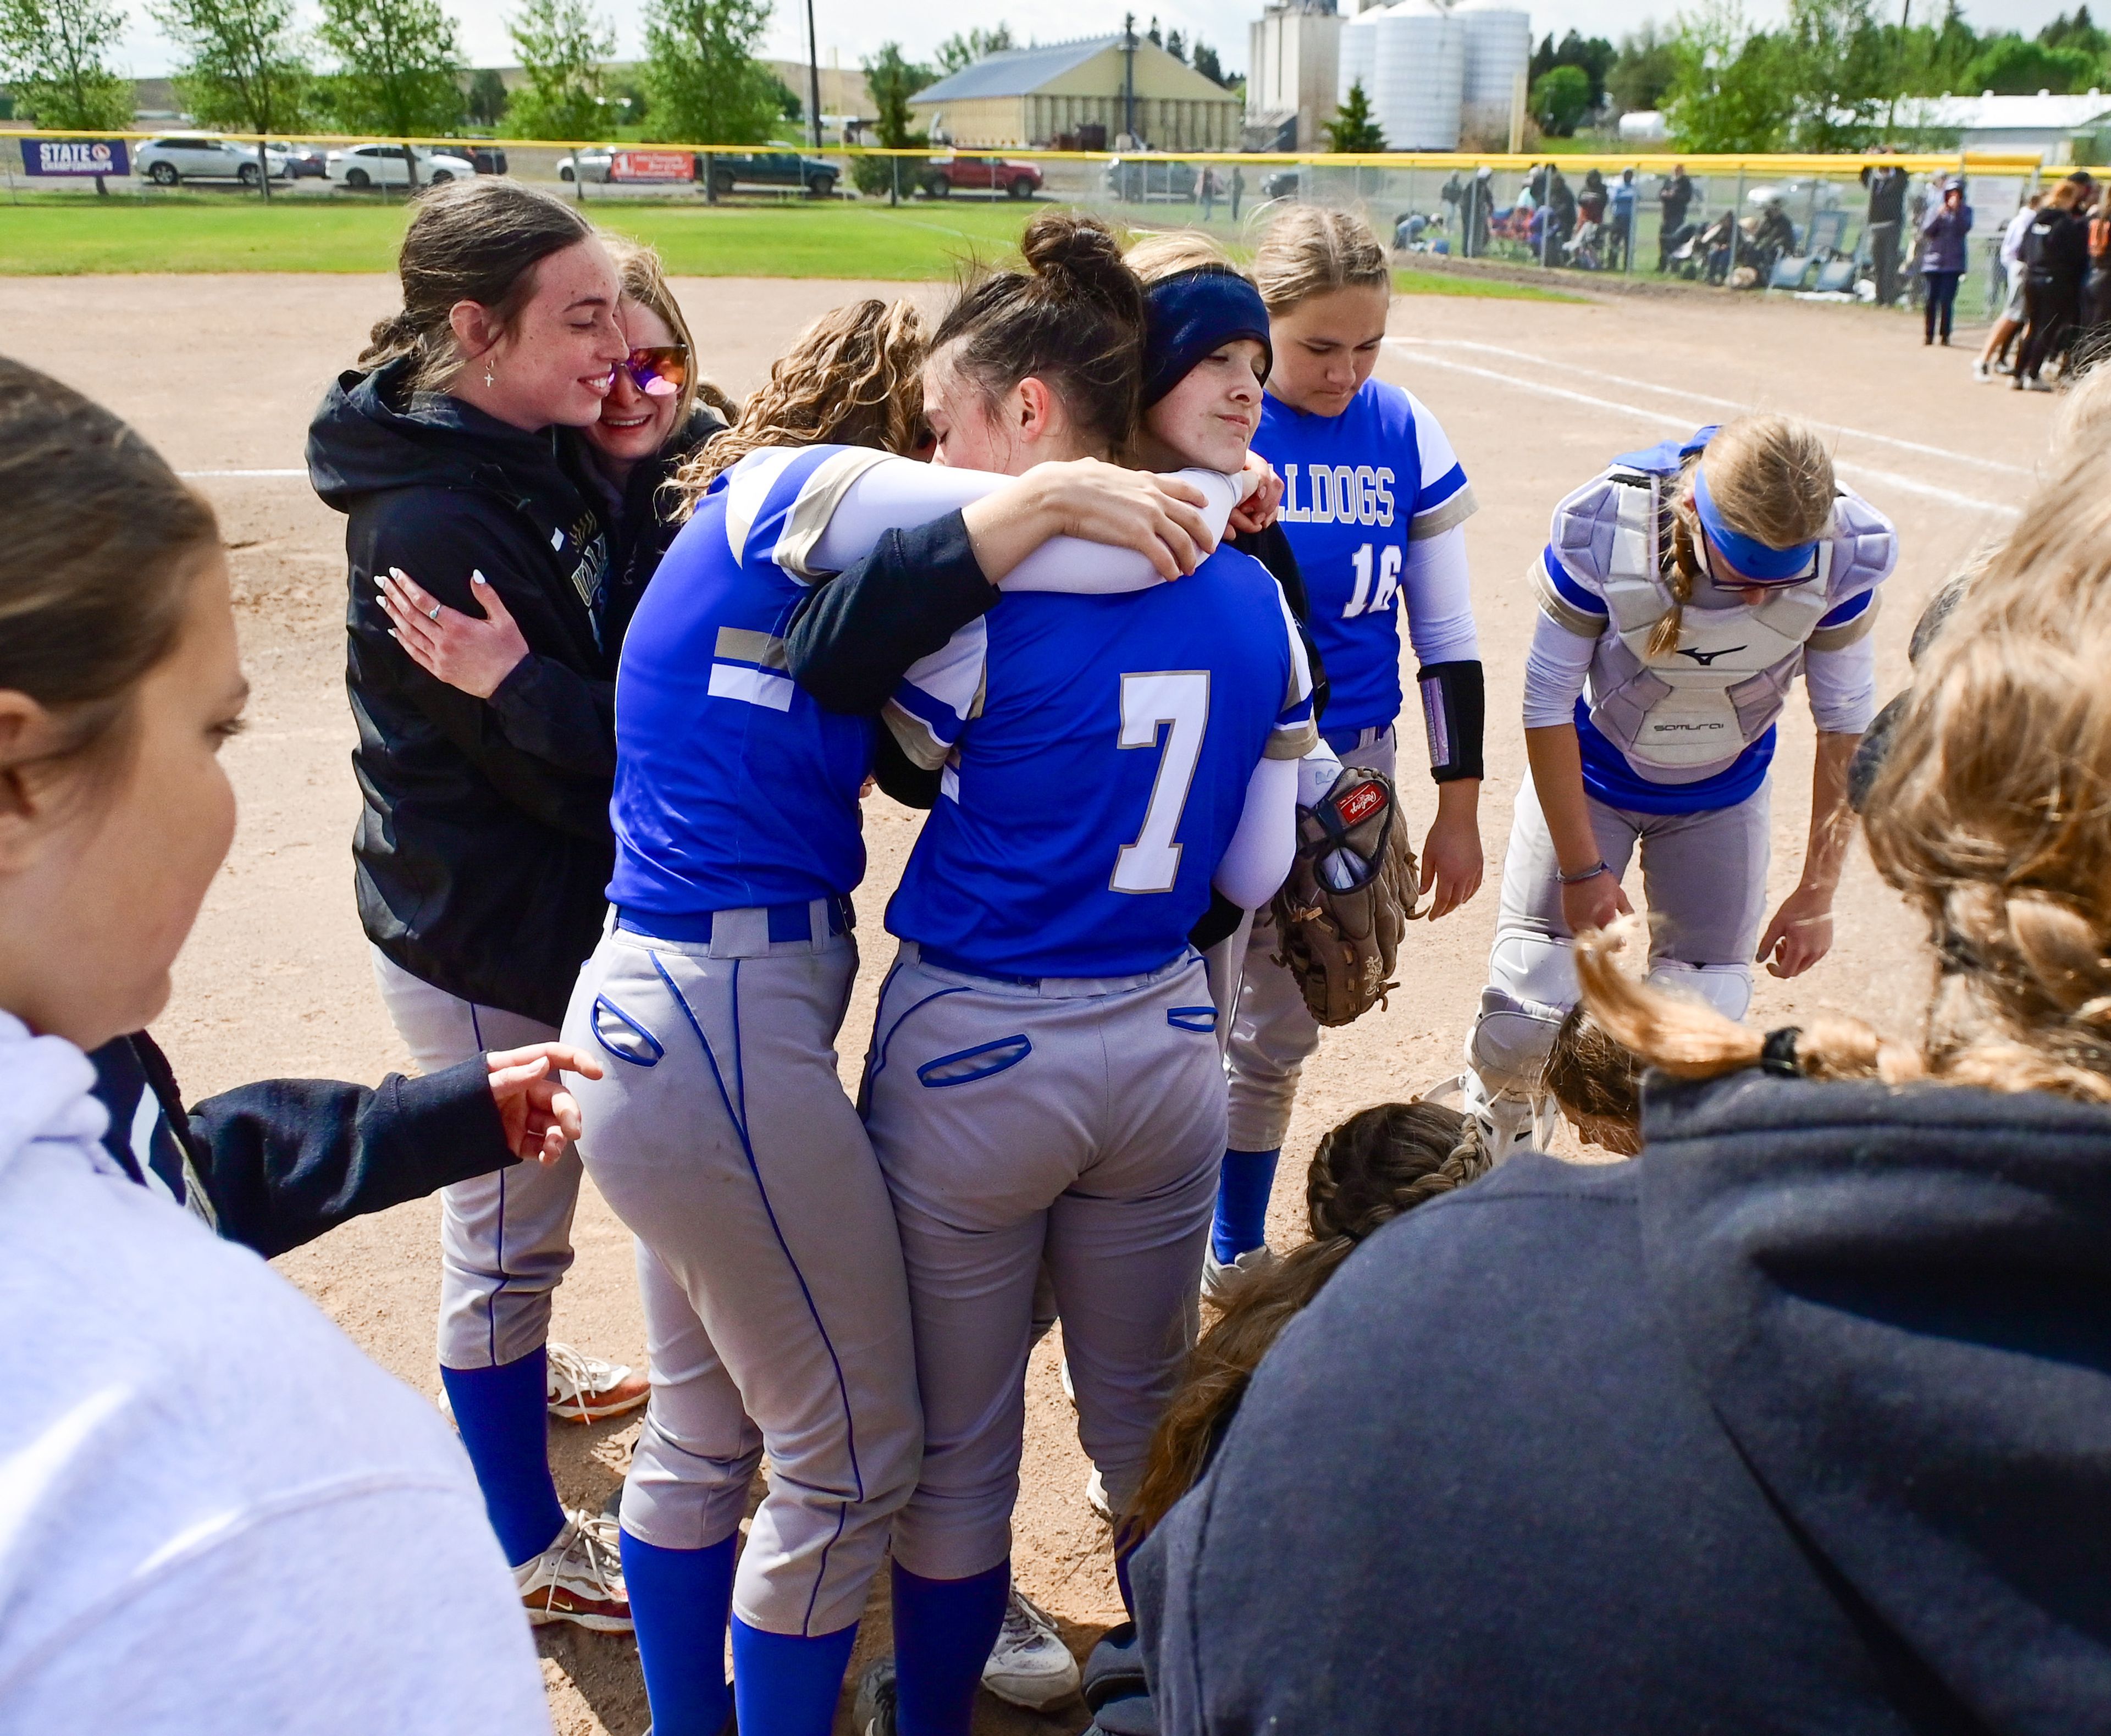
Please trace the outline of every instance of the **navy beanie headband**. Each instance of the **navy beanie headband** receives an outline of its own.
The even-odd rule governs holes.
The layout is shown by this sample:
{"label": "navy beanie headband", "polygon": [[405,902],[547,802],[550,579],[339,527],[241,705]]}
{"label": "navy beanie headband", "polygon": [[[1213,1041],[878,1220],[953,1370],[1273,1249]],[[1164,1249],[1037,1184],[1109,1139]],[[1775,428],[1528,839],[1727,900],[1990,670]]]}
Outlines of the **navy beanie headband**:
{"label": "navy beanie headband", "polygon": [[1197,363],[1225,344],[1241,338],[1258,340],[1264,352],[1264,379],[1273,362],[1267,311],[1257,288],[1228,266],[1207,266],[1175,275],[1146,285],[1146,333],[1142,402],[1146,408],[1164,398]]}

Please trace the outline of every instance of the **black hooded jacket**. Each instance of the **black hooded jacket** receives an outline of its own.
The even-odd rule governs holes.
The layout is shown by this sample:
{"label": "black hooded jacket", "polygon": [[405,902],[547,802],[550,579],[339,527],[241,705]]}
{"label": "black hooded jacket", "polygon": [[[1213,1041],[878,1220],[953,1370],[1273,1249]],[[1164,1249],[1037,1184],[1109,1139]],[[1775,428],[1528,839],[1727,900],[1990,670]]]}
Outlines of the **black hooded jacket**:
{"label": "black hooded jacket", "polygon": [[[615,648],[601,644],[595,614],[612,566],[611,527],[570,464],[560,435],[515,429],[448,396],[410,393],[407,360],[339,377],[310,428],[307,465],[318,495],[347,516],[349,579],[347,688],[360,736],[353,764],[365,804],[355,841],[356,896],[365,933],[386,956],[417,977],[453,994],[555,1025],[561,1022],[575,975],[597,942],[614,854],[608,809],[612,789]],[[393,639],[372,575],[397,566],[443,603],[475,616],[470,574],[480,570],[519,625],[530,652],[487,702],[448,686],[420,669]]]}
{"label": "black hooded jacket", "polygon": [[1780,1079],[1754,1070],[1693,1087],[1649,1082],[1642,1158],[1598,1169],[1529,1156],[1389,1225],[1359,1251],[1265,1358],[1211,1468],[1131,1564],[1154,1702],[1164,1732],[1381,1733],[1977,1733],[2045,1736],[2111,1728],[2111,1110],[2043,1096]]}

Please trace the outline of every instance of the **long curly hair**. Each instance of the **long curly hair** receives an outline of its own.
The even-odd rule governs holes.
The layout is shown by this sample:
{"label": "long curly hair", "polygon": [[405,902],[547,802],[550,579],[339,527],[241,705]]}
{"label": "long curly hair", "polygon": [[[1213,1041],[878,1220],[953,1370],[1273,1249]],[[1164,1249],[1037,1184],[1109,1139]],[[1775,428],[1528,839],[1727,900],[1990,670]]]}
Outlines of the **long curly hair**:
{"label": "long curly hair", "polygon": [[675,476],[684,517],[719,476],[751,451],[772,447],[838,443],[865,446],[904,455],[915,450],[924,434],[921,368],[930,342],[926,320],[911,301],[868,298],[838,307],[810,323],[773,364],[767,383],[747,399],[730,427],[710,439]]}
{"label": "long curly hair", "polygon": [[1441,1106],[1419,1102],[1378,1105],[1353,1115],[1321,1138],[1307,1175],[1308,1220],[1311,1238],[1270,1265],[1234,1279],[1218,1316],[1188,1355],[1179,1383],[1154,1434],[1139,1490],[1116,1528],[1124,1550],[1142,1541],[1200,1476],[1261,1359],[1290,1321],[1314,1298],[1355,1247],[1384,1224],[1480,1176],[1491,1166],[1473,1120]]}
{"label": "long curly hair", "polygon": [[[1816,1079],[1926,1079],[2006,1092],[2039,1090],[2089,1102],[2111,1102],[2111,452],[2085,437],[2054,452],[2038,491],[1920,657],[1906,707],[1867,801],[1863,826],[1877,870],[1927,921],[1935,976],[1919,1041],[1888,1038],[1858,1018],[1815,1019],[1796,1034],[1798,1070]],[[1578,964],[1586,1003],[1609,1033],[1650,1064],[1687,1078],[1708,1078],[1757,1062],[1764,1035],[1687,1000],[1661,995],[1619,968],[1618,954],[1640,937],[1625,925],[1579,940]],[[2072,419],[2076,429],[2099,427],[2100,402]],[[2111,376],[2077,390],[2111,393]]]}

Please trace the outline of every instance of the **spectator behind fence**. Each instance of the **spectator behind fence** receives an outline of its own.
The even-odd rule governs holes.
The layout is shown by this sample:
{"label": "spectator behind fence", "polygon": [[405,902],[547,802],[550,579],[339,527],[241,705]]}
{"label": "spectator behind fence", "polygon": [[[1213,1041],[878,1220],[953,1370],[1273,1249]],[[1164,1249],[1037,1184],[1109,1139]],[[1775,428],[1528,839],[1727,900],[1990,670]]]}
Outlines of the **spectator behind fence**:
{"label": "spectator behind fence", "polygon": [[2024,325],[2014,375],[2014,389],[2051,390],[2041,377],[2044,366],[2063,353],[2079,311],[2080,291],[2087,260],[2087,229],[2079,216],[2090,189],[2086,177],[2070,176],[2035,213],[2022,237],[2018,257],[2025,271]]}
{"label": "spectator behind fence", "polygon": [[166,1002],[170,969],[233,838],[235,801],[216,751],[237,729],[245,697],[224,557],[213,513],[131,429],[73,391],[17,362],[0,360],[0,475],[10,533],[0,557],[0,1338],[8,1402],[0,1434],[7,1494],[0,1517],[0,1726],[10,1731],[299,1730],[307,1736],[548,1731],[548,1715],[526,1624],[462,1454],[429,1403],[377,1370],[320,1311],[260,1261],[129,1176],[102,1143],[108,1120],[86,1052],[144,1027]]}
{"label": "spectator behind fence", "polygon": [[1637,199],[1634,169],[1623,169],[1620,180],[1611,188],[1610,198],[1612,243],[1611,258],[1622,270],[1628,269],[1632,263],[1633,225]]}
{"label": "spectator behind fence", "polygon": [[1958,284],[1968,263],[1968,235],[1974,220],[1971,207],[1965,202],[1962,183],[1954,179],[1945,183],[1941,201],[1922,221],[1920,270],[1926,285],[1924,345],[1935,343],[1939,325],[1941,345],[1949,347],[1952,333],[1953,312]]}
{"label": "spectator behind fence", "polygon": [[1973,369],[1975,379],[1990,383],[1999,372],[2007,372],[2009,348],[2023,327],[2027,270],[2019,259],[2022,243],[2045,196],[2033,192],[2021,206],[2004,231],[1995,261],[2000,274],[2003,300],[2000,310]]}
{"label": "spectator behind fence", "polygon": [[[1909,178],[1906,170],[1895,163],[1864,167],[1859,176],[1868,193],[1866,221],[1866,238],[1875,278],[1877,304],[1888,307],[1897,300],[1899,244]],[[1879,146],[1879,154],[1889,154],[1890,146]]]}
{"label": "spectator behind fence", "polygon": [[1133,1558],[1138,1619],[1162,1729],[1371,1732],[1783,1730],[2047,1733],[2111,1728],[2111,453],[2095,441],[2053,473],[1924,660],[1864,823],[1876,866],[1928,925],[1931,1002],[1909,1042],[1838,1016],[1766,1034],[1628,979],[1599,935],[1582,952],[1586,1002],[1611,1034],[1651,1063],[1639,1160],[1595,1168],[1527,1157],[1375,1235],[1282,1338],[1257,1372],[1209,1470]]}
{"label": "spectator behind fence", "polygon": [[2094,333],[2111,321],[2111,188],[2099,189],[2096,202],[2086,220],[2086,265],[2081,304],[2080,325],[2085,333]]}
{"label": "spectator behind fence", "polygon": [[1677,243],[1669,239],[1685,227],[1688,211],[1695,197],[1695,189],[1682,162],[1678,164],[1660,188],[1658,196],[1660,207],[1659,255],[1657,269],[1660,274],[1668,270],[1669,250]]}

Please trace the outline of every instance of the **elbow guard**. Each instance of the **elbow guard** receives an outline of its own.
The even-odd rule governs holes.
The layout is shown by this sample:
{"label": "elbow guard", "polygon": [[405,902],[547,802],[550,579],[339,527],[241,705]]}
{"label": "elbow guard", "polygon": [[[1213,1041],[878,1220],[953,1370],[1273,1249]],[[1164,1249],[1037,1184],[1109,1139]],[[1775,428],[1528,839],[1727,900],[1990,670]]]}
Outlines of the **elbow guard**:
{"label": "elbow guard", "polygon": [[1482,779],[1484,773],[1485,692],[1482,665],[1479,661],[1460,661],[1423,666],[1418,675],[1434,781],[1440,784],[1464,779]]}

